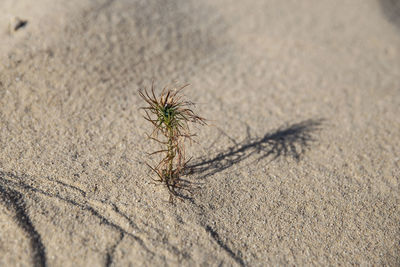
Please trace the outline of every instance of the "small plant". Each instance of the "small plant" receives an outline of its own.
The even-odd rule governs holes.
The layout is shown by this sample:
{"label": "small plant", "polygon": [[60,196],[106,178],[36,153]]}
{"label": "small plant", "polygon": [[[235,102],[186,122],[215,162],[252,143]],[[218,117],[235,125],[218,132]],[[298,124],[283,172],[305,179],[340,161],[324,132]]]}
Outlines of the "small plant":
{"label": "small plant", "polygon": [[154,126],[154,130],[147,138],[158,142],[163,148],[150,154],[151,155],[158,154],[162,155],[161,159],[157,165],[153,166],[147,164],[158,176],[157,181],[165,184],[170,194],[171,202],[173,196],[181,197],[176,189],[186,189],[180,178],[184,173],[187,162],[185,155],[185,140],[191,140],[194,135],[190,133],[189,123],[197,123],[205,126],[205,119],[198,116],[189,108],[194,105],[192,102],[183,100],[183,96],[181,92],[187,85],[177,88],[172,89],[165,87],[157,99],[154,90],[154,83],[152,85],[150,94],[146,89],[144,91],[139,91],[140,96],[147,102],[148,106],[142,108],[145,112],[144,118]]}

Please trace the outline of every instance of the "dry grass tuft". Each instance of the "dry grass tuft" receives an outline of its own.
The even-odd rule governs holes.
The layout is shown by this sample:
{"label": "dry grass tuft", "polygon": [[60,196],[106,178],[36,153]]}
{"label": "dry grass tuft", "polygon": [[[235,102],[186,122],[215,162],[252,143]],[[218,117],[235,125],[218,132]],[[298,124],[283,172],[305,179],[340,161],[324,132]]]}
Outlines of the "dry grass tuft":
{"label": "dry grass tuft", "polygon": [[190,132],[189,123],[197,123],[205,126],[205,119],[196,115],[190,107],[194,107],[194,103],[183,99],[182,90],[188,86],[188,85],[173,89],[165,87],[158,98],[154,91],[154,82],[151,88],[151,92],[139,90],[139,94],[146,102],[149,106],[141,108],[146,112],[144,118],[154,126],[154,129],[148,138],[157,142],[161,145],[161,149],[150,154],[152,155],[157,154],[161,155],[161,159],[157,165],[153,166],[147,164],[159,177],[155,180],[164,184],[170,192],[170,202],[174,196],[182,199],[181,194],[178,193],[177,189],[183,189],[190,190],[182,182],[180,178],[184,173],[185,167],[188,161],[185,156],[185,140],[191,140],[195,135]]}

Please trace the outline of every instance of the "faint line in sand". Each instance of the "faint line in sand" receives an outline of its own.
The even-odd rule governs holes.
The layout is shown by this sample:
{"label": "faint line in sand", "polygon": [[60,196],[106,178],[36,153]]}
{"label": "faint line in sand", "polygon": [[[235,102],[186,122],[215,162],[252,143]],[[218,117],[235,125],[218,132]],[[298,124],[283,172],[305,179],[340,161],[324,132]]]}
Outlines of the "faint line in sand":
{"label": "faint line in sand", "polygon": [[35,266],[46,266],[46,249],[43,243],[40,235],[35,228],[26,211],[25,203],[23,199],[23,195],[18,192],[13,190],[9,188],[6,188],[0,185],[0,199],[4,204],[7,207],[15,212],[15,215],[18,226],[24,230],[28,235],[30,239],[31,243],[31,248],[33,251],[33,258]]}

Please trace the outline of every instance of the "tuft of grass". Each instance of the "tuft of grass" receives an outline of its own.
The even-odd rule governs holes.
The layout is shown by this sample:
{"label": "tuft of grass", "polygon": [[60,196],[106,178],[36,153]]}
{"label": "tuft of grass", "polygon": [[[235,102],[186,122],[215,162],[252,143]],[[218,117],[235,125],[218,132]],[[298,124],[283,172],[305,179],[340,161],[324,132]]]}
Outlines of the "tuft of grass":
{"label": "tuft of grass", "polygon": [[161,145],[161,149],[149,154],[152,155],[157,154],[161,155],[161,159],[156,166],[146,165],[157,174],[158,179],[155,180],[164,184],[170,192],[170,202],[173,196],[181,198],[181,196],[176,189],[186,189],[182,182],[181,177],[184,173],[187,162],[185,155],[185,140],[191,140],[195,135],[190,132],[189,123],[196,123],[202,125],[206,124],[205,119],[195,114],[191,108],[195,104],[189,101],[185,100],[181,91],[189,85],[187,84],[178,88],[171,88],[165,87],[157,98],[154,89],[154,82],[150,92],[139,90],[139,94],[149,106],[140,108],[146,112],[144,118],[152,124],[154,128],[151,134],[147,134],[148,138],[155,141]]}

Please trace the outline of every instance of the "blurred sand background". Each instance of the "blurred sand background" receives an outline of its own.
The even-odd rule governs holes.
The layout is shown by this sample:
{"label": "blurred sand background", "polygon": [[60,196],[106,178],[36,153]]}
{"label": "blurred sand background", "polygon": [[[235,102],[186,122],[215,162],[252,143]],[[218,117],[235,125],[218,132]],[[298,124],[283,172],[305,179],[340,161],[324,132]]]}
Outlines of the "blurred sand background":
{"label": "blurred sand background", "polygon": [[[64,1],[42,0],[1,0],[0,9],[0,266],[254,266],[277,265],[400,265],[400,3],[395,0],[294,0],[236,1],[224,0],[130,1],[80,0]],[[185,96],[197,103],[196,112],[209,120],[210,127],[198,128],[197,142],[188,149],[193,173],[185,178],[198,187],[185,202],[168,203],[168,190],[151,182],[152,174],[143,162],[153,160],[145,154],[158,149],[157,145],[144,137],[151,129],[138,108],[144,105],[137,92],[139,88],[149,87],[153,78],[158,89],[175,81],[192,84]],[[28,22],[16,31],[17,18]]]}

